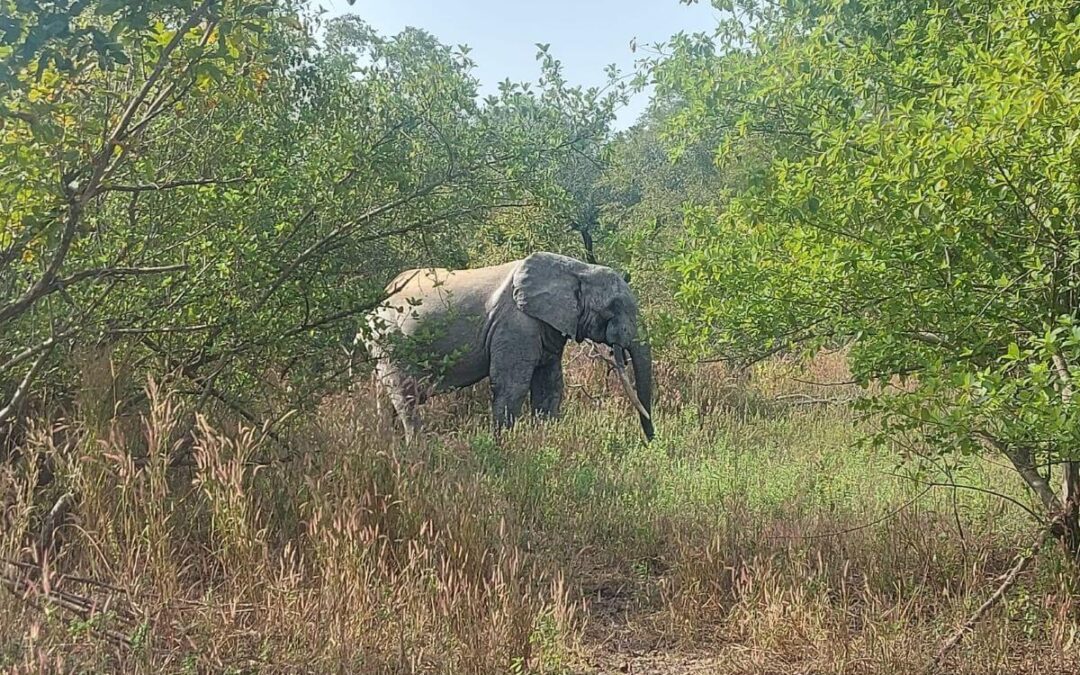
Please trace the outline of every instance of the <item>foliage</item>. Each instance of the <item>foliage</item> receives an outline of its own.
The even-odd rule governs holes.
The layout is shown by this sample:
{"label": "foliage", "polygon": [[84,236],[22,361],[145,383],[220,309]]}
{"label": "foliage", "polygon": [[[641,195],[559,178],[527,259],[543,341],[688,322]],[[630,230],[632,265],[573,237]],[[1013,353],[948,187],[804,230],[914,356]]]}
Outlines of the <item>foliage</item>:
{"label": "foliage", "polygon": [[666,263],[679,249],[686,230],[684,216],[687,208],[708,204],[720,206],[742,189],[742,170],[721,170],[714,161],[713,150],[717,139],[707,134],[691,143],[677,144],[665,135],[666,123],[680,108],[682,102],[658,97],[654,99],[643,117],[631,128],[615,136],[607,147],[605,170],[599,180],[599,192],[602,196],[597,239],[604,258],[616,261],[629,273],[636,292],[641,296],[651,338],[661,348],[675,345],[675,333],[687,320],[675,299],[680,277]]}
{"label": "foliage", "polygon": [[70,392],[76,354],[89,349],[112,349],[133,373],[174,372],[202,398],[215,398],[251,418],[251,405],[269,405],[266,383],[288,381],[289,405],[311,406],[319,394],[340,383],[347,367],[339,346],[397,271],[420,264],[460,267],[473,262],[488,226],[503,214],[524,214],[526,226],[553,222],[568,200],[553,178],[561,162],[602,140],[620,93],[571,88],[561,77],[557,60],[544,56],[540,89],[507,83],[498,94],[479,102],[468,49],[448,47],[419,29],[384,38],[354,16],[329,21],[321,43],[312,38],[321,21],[288,2],[250,1],[237,3],[75,3],[51,13],[53,4],[6,3],[3,29],[0,164],[11,168],[0,177],[0,272],[0,388],[9,418],[31,391]]}
{"label": "foliage", "polygon": [[569,87],[563,75],[561,62],[553,57],[547,44],[538,44],[536,57],[541,67],[540,96],[534,95],[530,84],[500,83],[500,94],[509,100],[509,112],[498,117],[506,133],[519,134],[537,125],[574,142],[561,145],[565,152],[549,156],[531,168],[537,197],[530,209],[499,213],[485,223],[474,237],[474,257],[477,261],[502,262],[540,250],[562,253],[595,262],[592,235],[597,230],[600,204],[604,198],[600,182],[606,167],[604,160],[610,125],[619,106],[626,103],[629,89],[614,66],[608,66],[606,86],[585,89]]}
{"label": "foliage", "polygon": [[746,144],[765,143],[771,162],[723,212],[703,206],[692,214],[687,245],[675,264],[682,277],[680,298],[690,310],[684,336],[702,349],[719,340],[727,353],[753,357],[782,346],[852,340],[852,366],[859,381],[902,374],[915,376],[913,390],[876,401],[886,420],[882,438],[923,442],[938,453],[972,452],[988,446],[1006,453],[1052,513],[1063,507],[1036,466],[1080,457],[1080,414],[1074,392],[1080,381],[1078,197],[1075,163],[1080,144],[1079,20],[1075,4],[1053,0],[1012,0],[996,3],[797,0],[783,3],[718,3],[736,12],[712,41],[681,39],[656,69],[659,83],[689,101],[669,122],[673,137],[690,140],[723,130],[717,161],[737,163]]}

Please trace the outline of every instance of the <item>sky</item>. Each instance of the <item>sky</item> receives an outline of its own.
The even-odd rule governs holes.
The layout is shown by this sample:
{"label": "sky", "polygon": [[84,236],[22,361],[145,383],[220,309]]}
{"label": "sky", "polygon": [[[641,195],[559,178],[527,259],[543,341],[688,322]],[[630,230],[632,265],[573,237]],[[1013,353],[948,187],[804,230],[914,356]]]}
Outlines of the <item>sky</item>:
{"label": "sky", "polygon": [[[383,35],[395,34],[407,26],[423,28],[448,45],[467,44],[477,65],[475,74],[480,81],[482,96],[496,91],[498,82],[508,78],[514,81],[535,81],[539,75],[535,43],[550,43],[550,53],[562,62],[567,83],[586,86],[603,85],[606,81],[604,67],[614,62],[624,74],[632,72],[635,60],[643,55],[639,47],[666,40],[677,32],[712,31],[718,15],[707,0],[688,6],[673,0],[371,0],[357,0],[351,5],[345,0],[314,0],[313,5],[325,7],[329,16],[357,14]],[[643,92],[619,113],[616,128],[630,127],[648,103],[648,92]],[[640,52],[631,53],[631,39],[636,39]]]}

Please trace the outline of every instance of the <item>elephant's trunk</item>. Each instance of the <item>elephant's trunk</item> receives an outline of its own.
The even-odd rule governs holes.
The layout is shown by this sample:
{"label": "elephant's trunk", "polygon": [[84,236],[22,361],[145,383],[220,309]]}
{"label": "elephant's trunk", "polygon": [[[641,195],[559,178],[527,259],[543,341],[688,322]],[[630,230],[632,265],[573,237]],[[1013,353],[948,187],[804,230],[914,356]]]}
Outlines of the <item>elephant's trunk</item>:
{"label": "elephant's trunk", "polygon": [[631,384],[625,370],[625,360],[622,347],[616,346],[614,352],[617,373],[624,390],[628,397],[633,403],[639,414],[640,423],[647,440],[651,441],[654,436],[654,428],[651,417],[652,374],[651,353],[649,345],[644,342],[634,342],[626,349],[629,353],[635,377],[635,385]]}

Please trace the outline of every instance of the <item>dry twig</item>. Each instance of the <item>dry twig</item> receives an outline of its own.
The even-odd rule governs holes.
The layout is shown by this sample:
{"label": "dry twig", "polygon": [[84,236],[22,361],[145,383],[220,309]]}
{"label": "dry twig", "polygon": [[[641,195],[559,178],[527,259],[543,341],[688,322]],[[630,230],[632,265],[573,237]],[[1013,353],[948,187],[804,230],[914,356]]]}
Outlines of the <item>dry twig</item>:
{"label": "dry twig", "polygon": [[991,608],[999,602],[1018,580],[1022,572],[1030,565],[1054,530],[1061,522],[1063,516],[1058,516],[1040,530],[1031,547],[1021,555],[1014,566],[994,593],[965,621],[963,625],[944,642],[926,669],[927,674],[934,672],[948,653],[953,650],[987,613]]}

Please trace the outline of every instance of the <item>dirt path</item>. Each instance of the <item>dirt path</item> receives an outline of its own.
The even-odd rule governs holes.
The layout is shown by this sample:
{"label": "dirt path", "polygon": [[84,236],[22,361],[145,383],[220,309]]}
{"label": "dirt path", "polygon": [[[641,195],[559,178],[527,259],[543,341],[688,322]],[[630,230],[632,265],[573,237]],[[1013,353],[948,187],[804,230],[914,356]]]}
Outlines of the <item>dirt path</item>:
{"label": "dirt path", "polygon": [[596,570],[596,576],[583,585],[582,590],[586,599],[589,618],[585,637],[585,654],[574,672],[583,674],[611,674],[658,675],[662,674],[689,675],[723,672],[721,660],[714,655],[684,651],[658,631],[653,610],[648,609],[644,591],[637,580]]}
{"label": "dirt path", "polygon": [[651,675],[699,675],[724,672],[720,658],[703,655],[663,653],[636,656],[611,654],[609,658],[599,658],[596,662],[587,664],[585,669],[578,672],[602,675],[614,674]]}

